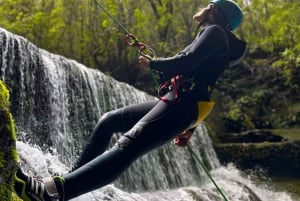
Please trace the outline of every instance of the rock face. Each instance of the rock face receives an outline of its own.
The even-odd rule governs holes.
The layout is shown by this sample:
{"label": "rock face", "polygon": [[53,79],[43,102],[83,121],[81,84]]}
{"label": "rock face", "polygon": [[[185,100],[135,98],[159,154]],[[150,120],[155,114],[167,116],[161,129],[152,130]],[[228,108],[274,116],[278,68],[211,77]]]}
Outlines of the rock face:
{"label": "rock face", "polygon": [[300,140],[291,140],[278,135],[273,134],[269,131],[256,130],[254,131],[249,131],[242,133],[238,134],[234,134],[224,135],[219,137],[220,142],[215,143],[215,149],[219,158],[222,163],[227,163],[232,162],[240,168],[245,169],[252,169],[258,167],[263,167],[270,174],[280,176],[291,176],[300,178],[300,174],[299,170],[300,166]]}
{"label": "rock face", "polygon": [[278,135],[272,134],[272,132],[267,130],[249,130],[251,131],[241,132],[243,133],[234,134],[220,135],[219,137],[219,141],[220,139],[221,143],[253,143],[272,142],[279,142],[288,141],[288,139]]}
{"label": "rock face", "polygon": [[13,178],[16,168],[17,161],[16,146],[16,142],[15,129],[13,120],[12,116],[9,111],[9,93],[7,89],[0,79],[0,201],[7,201],[16,200],[16,198],[13,198],[12,192]]}

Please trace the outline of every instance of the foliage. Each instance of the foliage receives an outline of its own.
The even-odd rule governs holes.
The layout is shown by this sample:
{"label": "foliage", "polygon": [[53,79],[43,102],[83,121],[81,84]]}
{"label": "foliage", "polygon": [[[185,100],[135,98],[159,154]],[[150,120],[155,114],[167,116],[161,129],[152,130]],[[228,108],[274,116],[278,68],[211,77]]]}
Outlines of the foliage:
{"label": "foliage", "polygon": [[299,5],[299,1],[295,0],[291,0],[287,1],[279,0],[270,1],[264,0],[249,0],[249,5],[244,7],[245,15],[244,22],[240,31],[252,47],[259,47],[264,51],[272,54],[278,52],[280,52],[286,48],[293,48],[300,50],[294,46],[299,43],[299,31],[300,27],[299,23],[300,19],[300,15],[298,11]]}
{"label": "foliage", "polygon": [[[299,79],[300,43],[300,14],[298,10],[300,2],[296,0],[283,1],[281,0],[268,1],[264,0],[251,0],[248,6],[245,7],[246,16],[244,24],[242,28],[243,34],[250,47],[250,57],[253,63],[257,57],[271,61],[269,65],[280,70],[280,78],[283,83],[283,86],[297,91],[299,87],[297,81]],[[245,33],[246,30],[249,33]]]}
{"label": "foliage", "polygon": [[15,145],[16,139],[14,122],[11,114],[9,111],[9,104],[10,106],[9,97],[9,92],[6,87],[0,79],[0,146],[0,167],[1,171],[0,176],[0,199],[4,201],[17,200],[19,199],[12,194],[14,171],[15,171],[18,158],[16,151],[16,147]]}
{"label": "foliage", "polygon": [[[0,8],[1,26],[13,32],[24,36],[40,47],[59,54],[72,58],[89,66],[98,68],[121,79],[130,83],[137,83],[132,66],[137,66],[136,57],[136,52],[126,47],[123,41],[124,31],[92,0],[76,1],[72,0],[1,0]],[[149,44],[157,51],[158,55],[166,56],[177,52],[192,40],[196,25],[192,19],[192,15],[201,7],[205,6],[207,2],[191,0],[180,0],[138,1],[128,0],[124,1],[108,0],[102,1],[96,0],[102,5],[131,32],[137,35],[139,39]],[[287,58],[282,55],[287,49],[294,52],[294,59],[299,65],[300,37],[300,15],[298,11],[300,1],[294,0],[285,1],[279,0],[270,1],[262,0],[236,0],[244,8],[245,18],[241,29],[237,29],[237,34],[248,42],[250,51],[261,49],[264,53],[281,55],[281,59],[284,63]]]}
{"label": "foliage", "polygon": [[[118,79],[140,87],[141,88],[148,83],[148,89],[153,83],[151,76],[141,77],[137,69],[137,53],[136,49],[126,47],[124,43],[124,31],[98,6],[91,0],[76,1],[72,0],[0,0],[0,15],[1,19],[0,26],[14,33],[22,35],[38,46],[49,51],[74,59],[88,66],[96,68]],[[138,36],[139,40],[148,44],[157,51],[158,55],[168,55],[177,51],[193,38],[191,35],[196,24],[192,22],[192,15],[196,10],[200,6],[201,2],[189,0],[179,1],[180,0],[138,1],[129,0],[123,1],[108,0],[102,1],[96,0],[103,6],[132,33]]]}
{"label": "foliage", "polygon": [[3,86],[1,79],[0,81],[0,101],[1,109],[8,110],[10,104],[9,100],[10,96],[9,98],[9,92],[7,88],[6,88],[4,84]]}

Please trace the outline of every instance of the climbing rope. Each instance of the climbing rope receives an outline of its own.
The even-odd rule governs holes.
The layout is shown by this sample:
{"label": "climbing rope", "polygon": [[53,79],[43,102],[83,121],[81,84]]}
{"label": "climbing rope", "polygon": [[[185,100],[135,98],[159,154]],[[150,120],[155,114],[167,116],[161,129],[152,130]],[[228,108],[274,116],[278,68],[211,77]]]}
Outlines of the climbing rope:
{"label": "climbing rope", "polygon": [[130,33],[126,28],[126,27],[121,24],[123,23],[119,23],[121,22],[111,14],[103,5],[96,0],[93,0],[95,4],[101,8],[117,25],[118,23],[118,25],[126,34],[130,34]]}
{"label": "climbing rope", "polygon": [[[99,3],[99,1],[97,0],[93,0],[94,4],[98,6],[124,31],[126,35],[125,38],[125,44],[128,46],[136,47],[138,50],[139,55],[143,56],[149,59],[149,60],[157,58],[157,56],[154,50],[149,46],[144,43],[139,42],[139,41],[135,35],[130,33],[123,24],[108,11],[103,4]],[[154,72],[150,71],[150,75],[154,83],[154,86],[160,86],[160,82],[159,84],[157,77],[152,73]],[[155,72],[159,75],[159,79],[161,83],[164,79],[163,74],[159,72]]]}
{"label": "climbing rope", "polygon": [[139,42],[139,41],[135,35],[131,34],[121,22],[116,18],[100,3],[96,0],[93,0],[95,4],[101,8],[119,27],[126,33],[125,40],[126,45],[130,46],[135,47],[139,50],[139,54],[149,59],[153,59],[157,57],[157,56],[154,50],[149,46],[144,43]]}
{"label": "climbing rope", "polygon": [[223,197],[224,201],[228,201],[228,200],[221,189],[219,187],[209,172],[208,168],[207,168],[201,160],[193,150],[191,146],[192,145],[187,144],[187,147],[192,156],[193,156],[200,165],[206,174],[212,182],[222,197]]}
{"label": "climbing rope", "polygon": [[[112,15],[110,13],[103,5],[96,0],[93,0],[95,4],[101,8],[126,34],[125,39],[125,43],[129,46],[137,47],[138,51],[139,49],[139,54],[149,59],[152,59],[157,57],[155,51],[147,45],[143,43],[139,42],[139,41],[135,35],[131,34],[119,20]],[[228,201],[221,189],[218,186],[210,174],[208,170],[201,160],[199,158],[192,149],[190,145],[188,143],[187,147],[190,152],[194,157],[197,161],[218,190],[218,191],[222,196],[225,201]]]}

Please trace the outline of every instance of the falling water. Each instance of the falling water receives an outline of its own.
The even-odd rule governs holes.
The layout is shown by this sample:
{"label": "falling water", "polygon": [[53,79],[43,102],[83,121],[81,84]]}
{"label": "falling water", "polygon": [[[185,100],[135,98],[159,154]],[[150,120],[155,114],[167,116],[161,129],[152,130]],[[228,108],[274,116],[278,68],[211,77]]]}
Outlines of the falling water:
{"label": "falling water", "polygon": [[[0,79],[4,81],[11,91],[12,112],[16,121],[18,138],[17,148],[20,155],[20,162],[28,172],[42,176],[48,176],[54,172],[66,172],[76,159],[80,153],[87,137],[103,113],[110,110],[131,104],[150,100],[155,98],[124,83],[118,82],[112,78],[96,70],[89,69],[76,61],[67,59],[61,56],[52,54],[37,47],[25,39],[0,28],[0,54],[1,58]],[[155,200],[168,201],[187,201],[198,200],[217,201],[222,199],[200,167],[186,149],[176,147],[170,143],[138,160],[114,183],[98,190],[75,199],[79,201],[88,200],[100,200],[149,201]],[[288,201],[292,200],[289,195],[283,192],[276,193],[262,185],[258,186],[253,183],[250,177],[246,177],[233,166],[224,167],[220,165],[205,126],[201,124],[192,139],[191,144],[197,155],[202,157],[216,179],[230,200],[252,201],[256,200],[277,201]]]}

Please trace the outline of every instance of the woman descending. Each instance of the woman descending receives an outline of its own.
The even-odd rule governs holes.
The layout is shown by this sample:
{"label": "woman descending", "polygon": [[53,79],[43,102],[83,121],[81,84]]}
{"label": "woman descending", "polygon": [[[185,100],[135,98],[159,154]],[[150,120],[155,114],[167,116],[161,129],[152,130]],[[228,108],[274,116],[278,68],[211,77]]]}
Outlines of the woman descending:
{"label": "woman descending", "polygon": [[[217,79],[227,67],[234,65],[242,59],[246,51],[246,43],[236,38],[231,31],[239,26],[243,17],[240,7],[234,2],[230,0],[211,0],[207,7],[195,14],[193,18],[201,28],[194,41],[173,57],[159,58],[151,60],[142,56],[138,59],[143,70],[151,69],[162,73],[167,81],[162,86],[160,92],[160,100],[156,100],[129,106],[106,113],[99,121],[92,133],[84,150],[71,172],[63,176],[59,176],[38,180],[25,174],[19,169],[16,174],[15,183],[15,190],[24,201],[39,200],[45,201],[52,200],[68,200],[106,185],[112,182],[137,159],[147,153],[174,139],[174,143],[179,146],[185,146],[191,136],[194,129],[209,113],[213,105],[211,94]],[[113,133],[120,133],[124,133],[110,150],[104,152],[108,146]]]}

